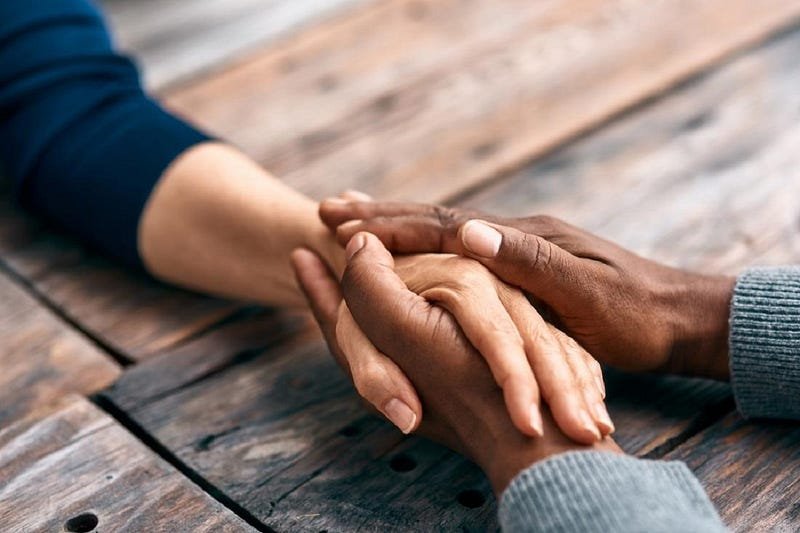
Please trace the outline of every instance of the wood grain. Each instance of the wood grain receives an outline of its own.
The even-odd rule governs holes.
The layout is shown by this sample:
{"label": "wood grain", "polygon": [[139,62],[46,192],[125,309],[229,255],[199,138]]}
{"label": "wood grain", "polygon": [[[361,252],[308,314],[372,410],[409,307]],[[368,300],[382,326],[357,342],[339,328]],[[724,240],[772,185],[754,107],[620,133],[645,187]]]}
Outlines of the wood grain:
{"label": "wood grain", "polygon": [[791,23],[800,13],[800,1],[696,0],[671,1],[591,0],[503,1],[385,0],[303,33],[203,82],[168,93],[168,105],[238,145],[292,185],[318,198],[351,187],[382,197],[436,201],[513,168],[714,63],[723,57]]}
{"label": "wood grain", "polygon": [[121,47],[135,54],[143,68],[147,85],[152,88],[162,88],[166,85],[186,80],[226,64],[255,47],[263,46],[299,29],[370,0],[194,0],[190,3],[173,0],[102,0],[102,4],[110,20]]}
{"label": "wood grain", "polygon": [[[565,217],[653,257],[687,267],[733,272],[752,262],[790,261],[797,258],[800,173],[800,130],[796,118],[800,103],[798,91],[800,31],[783,35],[607,126],[496,184],[459,199],[459,203],[509,214],[547,212]],[[494,502],[480,473],[471,465],[424,441],[406,438],[364,412],[322,346],[315,340],[302,339],[265,350],[240,363],[157,396],[127,402],[126,407],[133,419],[194,468],[271,527],[302,531],[369,529],[467,530],[493,527]],[[728,387],[715,383],[609,374],[610,406],[618,427],[618,441],[629,451],[657,458],[732,409]],[[399,463],[399,472],[390,466],[397,455],[406,455]],[[138,368],[143,381],[149,363]],[[457,502],[481,503],[472,509]]]}
{"label": "wood grain", "polygon": [[800,33],[796,30],[688,84],[679,91],[581,141],[560,150],[496,184],[458,200],[458,204],[512,216],[549,214],[586,228],[649,257],[678,266],[712,272],[737,272],[752,263],[780,264],[800,259],[798,232],[800,185],[800,131],[796,119],[800,105],[800,93],[796,91],[800,67],[794,59],[800,47]]}
{"label": "wood grain", "polygon": [[796,422],[744,421],[738,414],[732,414],[688,441],[669,454],[666,459],[684,460],[696,474],[719,510],[724,521],[734,531],[797,531],[800,526],[800,510],[797,505],[800,471],[800,429]]}
{"label": "wood grain", "polygon": [[281,311],[258,308],[248,308],[238,313],[198,336],[147,360],[147,364],[129,367],[120,378],[104,392],[123,411],[137,407],[173,392],[190,384],[201,381],[227,368],[247,362],[269,348],[274,348],[295,339],[306,338],[317,335],[318,327],[309,316],[297,312]]}
{"label": "wood grain", "polygon": [[68,392],[89,394],[108,386],[119,374],[118,364],[99,350],[92,342],[70,328],[65,323],[48,311],[22,288],[0,271],[0,360],[0,429],[16,419],[37,411],[47,410],[52,403]]}
{"label": "wood grain", "polygon": [[[110,418],[83,398],[67,397],[59,410],[45,417],[23,419],[0,431],[0,521],[5,531],[227,531],[254,531],[249,526],[190,482]],[[97,519],[96,528],[76,528],[75,523],[90,521]]]}

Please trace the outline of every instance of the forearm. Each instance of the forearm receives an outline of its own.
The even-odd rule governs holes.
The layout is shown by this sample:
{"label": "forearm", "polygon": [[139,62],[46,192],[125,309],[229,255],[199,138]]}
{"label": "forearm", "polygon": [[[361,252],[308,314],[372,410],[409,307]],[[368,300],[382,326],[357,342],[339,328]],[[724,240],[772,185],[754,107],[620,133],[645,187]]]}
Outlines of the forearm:
{"label": "forearm", "polygon": [[140,220],[138,238],[139,252],[147,270],[159,279],[204,292],[273,305],[303,305],[305,301],[297,287],[289,261],[289,252],[298,247],[309,248],[321,255],[340,274],[344,256],[327,228],[319,220],[316,203],[275,178],[236,149],[219,143],[205,143],[188,150],[167,169],[151,195]]}

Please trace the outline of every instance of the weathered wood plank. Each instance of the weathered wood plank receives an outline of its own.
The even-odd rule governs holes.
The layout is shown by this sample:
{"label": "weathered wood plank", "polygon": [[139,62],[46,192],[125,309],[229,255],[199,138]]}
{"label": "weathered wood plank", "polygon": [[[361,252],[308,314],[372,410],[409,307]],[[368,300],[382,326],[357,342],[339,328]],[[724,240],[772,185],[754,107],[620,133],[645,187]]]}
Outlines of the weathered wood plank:
{"label": "weathered wood plank", "polygon": [[368,0],[194,0],[190,3],[177,1],[149,0],[102,0],[102,4],[116,32],[120,46],[135,54],[143,67],[147,85],[153,88],[161,88],[166,85],[191,78],[201,73],[224,65],[255,47],[263,46],[301,28]]}
{"label": "weathered wood plank", "polygon": [[195,382],[200,381],[226,368],[247,362],[266,350],[295,339],[317,336],[317,326],[310,317],[300,313],[257,308],[244,310],[210,330],[171,349],[166,350],[147,360],[147,364],[130,367],[104,394],[113,398],[115,405],[124,411],[140,406]]}
{"label": "weathered wood plank", "polygon": [[216,531],[254,531],[248,525],[185,478],[110,418],[84,399],[72,397],[59,410],[45,417],[23,419],[0,431],[0,522],[6,531]]}
{"label": "weathered wood plank", "polygon": [[63,395],[71,392],[88,394],[108,386],[119,374],[119,366],[92,343],[44,308],[40,303],[14,282],[8,278],[4,271],[0,273],[0,428],[27,414],[46,409]]}
{"label": "weathered wood plank", "polygon": [[665,458],[685,461],[701,481],[725,522],[733,531],[797,531],[800,526],[800,510],[797,505],[797,497],[800,487],[800,425],[789,422],[744,421],[738,414],[732,414],[705,430],[670,453]]}
{"label": "weathered wood plank", "polygon": [[229,70],[167,95],[170,106],[236,143],[290,183],[315,196],[324,196],[352,186],[380,196],[434,201],[514,167],[640,101],[709,66],[724,55],[764,37],[800,15],[800,1],[697,0],[640,2],[627,0],[550,0],[542,2],[480,0],[466,3],[454,0],[385,0],[302,33]]}
{"label": "weathered wood plank", "polygon": [[[682,87],[679,91],[555,153],[506,180],[460,200],[462,204],[508,214],[547,212],[562,216],[659,259],[689,267],[732,272],[753,261],[789,261],[797,258],[800,178],[800,131],[795,110],[800,109],[798,50],[800,46],[800,31],[793,31]],[[494,503],[480,474],[467,464],[418,439],[407,439],[364,412],[320,344],[300,340],[295,345],[270,349],[249,360],[161,396],[126,404],[132,417],[176,454],[267,524],[293,530],[373,528],[451,529],[492,527]],[[627,451],[658,457],[731,407],[729,390],[724,385],[678,379],[609,375],[610,408],[618,426],[618,440]],[[417,466],[404,472],[385,468],[401,451]],[[483,501],[475,510],[453,505],[459,493],[472,489],[465,501]],[[137,370],[146,374],[147,363]]]}
{"label": "weathered wood plank", "polygon": [[714,272],[735,272],[752,263],[785,263],[800,259],[798,232],[800,185],[800,130],[796,120],[800,102],[797,86],[800,68],[795,59],[800,48],[800,32],[795,31],[691,83],[673,95],[605,128],[600,132],[555,153],[508,178],[460,201],[464,205],[510,216],[549,213],[596,232],[648,256],[678,266]]}

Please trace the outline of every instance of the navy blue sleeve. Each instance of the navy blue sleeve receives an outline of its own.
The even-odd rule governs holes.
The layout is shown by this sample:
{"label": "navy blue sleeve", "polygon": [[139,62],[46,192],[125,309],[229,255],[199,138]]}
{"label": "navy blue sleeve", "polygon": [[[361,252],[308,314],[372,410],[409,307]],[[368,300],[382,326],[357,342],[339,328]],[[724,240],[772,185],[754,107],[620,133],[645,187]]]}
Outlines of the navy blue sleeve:
{"label": "navy blue sleeve", "polygon": [[89,0],[0,0],[0,173],[13,182],[16,195],[22,205],[59,227],[74,234],[91,246],[132,266],[142,267],[137,247],[137,229],[140,215],[151,192],[163,172],[180,153],[209,137],[164,111],[143,92],[136,67],[129,59],[116,53],[101,15]]}

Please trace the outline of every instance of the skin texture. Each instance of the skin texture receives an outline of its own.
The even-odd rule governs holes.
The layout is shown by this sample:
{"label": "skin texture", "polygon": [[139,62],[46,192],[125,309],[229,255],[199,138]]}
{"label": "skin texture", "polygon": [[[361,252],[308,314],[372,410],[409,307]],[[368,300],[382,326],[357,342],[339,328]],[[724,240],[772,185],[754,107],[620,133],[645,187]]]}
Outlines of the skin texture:
{"label": "skin texture", "polygon": [[192,289],[227,297],[281,306],[302,306],[305,302],[296,284],[289,261],[289,252],[300,246],[315,250],[337,273],[343,269],[343,252],[318,217],[316,203],[275,178],[236,149],[220,143],[205,143],[193,147],[177,158],[164,173],[148,201],[139,223],[139,251],[147,269],[157,278]]}
{"label": "skin texture", "polygon": [[340,242],[346,242],[360,230],[376,234],[393,253],[432,252],[454,253],[478,260],[505,282],[524,289],[544,313],[599,361],[624,370],[665,372],[725,380],[729,379],[728,319],[735,278],[686,272],[647,260],[605,240],[555,218],[543,216],[509,219],[471,211],[413,204],[324,201],[320,208],[321,217],[331,228],[335,228]]}
{"label": "skin texture", "polygon": [[609,437],[586,446],[578,444],[561,432],[547,409],[543,411],[543,437],[525,436],[516,429],[505,408],[502,390],[498,386],[487,363],[471,344],[449,312],[409,289],[395,270],[395,262],[391,255],[374,236],[359,233],[348,246],[349,262],[341,284],[347,306],[340,307],[341,293],[336,279],[327,272],[322,262],[313,253],[303,250],[295,252],[292,258],[298,278],[333,353],[340,362],[348,360],[345,352],[352,347],[345,342],[338,342],[336,334],[344,331],[339,324],[346,320],[348,334],[366,340],[357,347],[393,362],[418,390],[427,415],[418,428],[419,433],[440,442],[469,457],[485,471],[496,491],[500,493],[517,473],[535,462],[565,451],[587,449],[621,452]]}
{"label": "skin texture", "polygon": [[[516,426],[527,435],[541,435],[542,428],[540,404],[542,399],[548,404],[555,419],[564,432],[579,442],[592,442],[613,431],[613,425],[604,406],[601,368],[587,353],[545,322],[520,291],[500,281],[484,267],[475,261],[454,255],[428,254],[396,258],[397,273],[409,290],[448,311],[452,314],[466,337],[487,362],[496,382],[503,391],[507,408]],[[351,373],[359,391],[366,398],[380,398],[375,405],[386,405],[391,399],[392,382],[371,367],[373,358],[363,358],[354,322],[349,319],[346,309],[340,309],[340,319],[337,325],[337,337],[349,347]],[[371,391],[378,384],[379,391]]]}
{"label": "skin texture", "polygon": [[[139,249],[147,269],[157,278],[188,288],[222,296],[281,306],[300,306],[305,304],[288,260],[291,250],[306,248],[319,255],[334,275],[340,275],[345,261],[342,248],[318,216],[316,203],[276,179],[237,150],[221,143],[205,143],[187,150],[167,169],[149,199],[139,224]],[[403,258],[404,274],[416,289],[455,313],[468,337],[481,348],[506,395],[507,405],[519,430],[531,435],[543,432],[539,406],[542,397],[551,404],[557,420],[573,438],[594,441],[614,429],[603,405],[601,373],[592,360],[573,346],[569,359],[557,334],[550,330],[520,292],[503,283],[477,262],[458,257]],[[416,392],[398,369],[384,359],[363,357],[359,350],[351,350],[348,365],[363,396],[407,432],[414,429],[423,415]],[[476,321],[477,310],[491,305],[491,321]],[[365,194],[343,193],[341,201],[364,200]],[[533,377],[532,366],[542,378],[539,382]]]}

